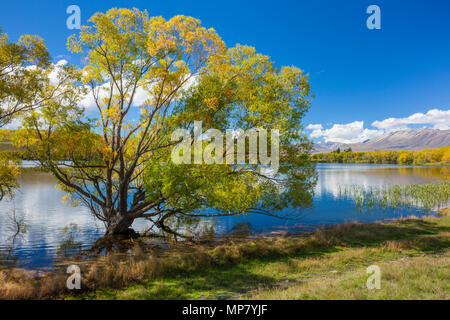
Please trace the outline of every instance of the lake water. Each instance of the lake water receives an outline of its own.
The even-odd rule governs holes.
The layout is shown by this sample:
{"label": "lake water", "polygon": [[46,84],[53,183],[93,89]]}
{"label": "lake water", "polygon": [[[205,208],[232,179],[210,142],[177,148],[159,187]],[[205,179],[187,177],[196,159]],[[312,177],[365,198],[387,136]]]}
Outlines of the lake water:
{"label": "lake water", "polygon": [[[62,202],[63,192],[57,189],[55,179],[46,173],[32,172],[24,175],[20,181],[20,186],[13,200],[4,200],[0,202],[0,260],[16,259],[15,265],[33,269],[51,267],[62,243],[67,240],[68,234],[63,232],[64,228],[72,224],[77,226],[73,240],[81,245],[81,249],[86,249],[103,234],[104,230],[102,223],[94,219],[86,207],[72,207]],[[301,232],[311,230],[320,226],[353,221],[370,222],[415,214],[420,215],[425,213],[418,208],[407,211],[388,209],[384,210],[376,209],[363,213],[356,211],[352,199],[339,199],[339,186],[351,185],[374,186],[383,186],[387,184],[420,184],[438,182],[449,177],[450,167],[409,167],[386,165],[317,164],[318,180],[315,192],[313,207],[302,211],[299,220],[283,220],[268,216],[256,215],[225,217],[214,219],[215,231],[221,233],[229,231],[238,223],[250,223],[254,232],[275,233],[279,231]],[[14,237],[17,229],[14,225],[14,220],[26,224],[24,232]],[[138,220],[133,226],[137,230],[144,229],[145,223]]]}

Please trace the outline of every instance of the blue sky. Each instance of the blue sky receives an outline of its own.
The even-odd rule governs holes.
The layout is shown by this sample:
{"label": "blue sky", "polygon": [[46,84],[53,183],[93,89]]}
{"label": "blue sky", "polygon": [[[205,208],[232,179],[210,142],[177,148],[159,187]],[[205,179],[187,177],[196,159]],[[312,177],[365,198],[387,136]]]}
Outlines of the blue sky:
{"label": "blue sky", "polygon": [[[200,19],[205,26],[215,28],[229,47],[239,43],[254,46],[260,52],[268,55],[279,65],[295,65],[309,73],[315,98],[310,111],[305,119],[305,125],[314,124],[309,131],[315,139],[340,142],[362,140],[382,132],[402,128],[427,126],[445,129],[450,125],[450,0],[409,1],[399,0],[293,1],[282,0],[274,1],[221,1],[152,1],[148,0],[112,1],[96,0],[42,1],[0,1],[0,27],[14,40],[24,33],[38,34],[44,38],[55,61],[63,57],[71,63],[78,64],[79,57],[70,57],[65,46],[67,37],[75,31],[66,29],[66,8],[73,3],[81,8],[82,24],[96,11],[105,11],[112,7],[136,7],[147,10],[152,15],[161,15],[168,18],[178,14],[190,15]],[[381,8],[381,30],[369,30],[366,26],[367,15],[366,8],[373,3]],[[372,126],[373,121],[378,121],[377,126]]]}

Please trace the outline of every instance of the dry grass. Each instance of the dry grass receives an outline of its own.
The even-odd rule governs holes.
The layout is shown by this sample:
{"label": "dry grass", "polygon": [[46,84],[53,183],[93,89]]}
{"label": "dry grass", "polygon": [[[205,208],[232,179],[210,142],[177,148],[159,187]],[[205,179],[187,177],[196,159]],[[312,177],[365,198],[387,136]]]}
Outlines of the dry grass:
{"label": "dry grass", "polygon": [[67,276],[60,274],[49,274],[39,278],[35,277],[28,272],[23,270],[16,270],[0,271],[0,299],[43,299],[57,295],[65,290]]}
{"label": "dry grass", "polygon": [[441,209],[437,212],[438,216],[450,216],[450,208],[443,208]]}

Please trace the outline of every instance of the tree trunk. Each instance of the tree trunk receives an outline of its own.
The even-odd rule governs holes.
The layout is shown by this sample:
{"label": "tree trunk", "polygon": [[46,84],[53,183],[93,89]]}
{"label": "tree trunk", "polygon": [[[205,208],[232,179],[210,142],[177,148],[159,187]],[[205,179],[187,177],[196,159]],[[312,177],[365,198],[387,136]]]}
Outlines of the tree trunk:
{"label": "tree trunk", "polygon": [[137,234],[134,230],[130,228],[134,220],[134,219],[125,216],[119,215],[112,218],[111,219],[108,224],[106,231],[106,235],[120,235],[130,237],[136,237]]}

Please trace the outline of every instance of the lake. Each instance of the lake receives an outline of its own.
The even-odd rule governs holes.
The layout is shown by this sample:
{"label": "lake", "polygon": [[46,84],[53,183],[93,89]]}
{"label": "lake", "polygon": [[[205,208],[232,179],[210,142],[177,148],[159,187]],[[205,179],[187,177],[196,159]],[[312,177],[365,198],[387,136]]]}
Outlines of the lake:
{"label": "lake", "polygon": [[[50,175],[39,172],[28,172],[21,177],[20,186],[13,200],[4,199],[0,204],[0,259],[5,263],[14,257],[16,266],[33,269],[51,267],[61,249],[61,245],[72,233],[63,232],[71,225],[76,227],[73,233],[73,242],[80,243],[80,249],[86,249],[104,233],[103,223],[94,219],[86,207],[72,207],[61,200],[65,193],[55,188],[56,180]],[[370,222],[400,217],[414,214],[419,216],[425,214],[419,207],[408,210],[375,209],[363,213],[356,210],[352,199],[339,197],[339,186],[351,185],[374,186],[383,186],[387,184],[400,184],[398,185],[433,183],[448,179],[450,172],[450,167],[429,167],[382,165],[338,164],[317,164],[318,181],[315,191],[313,207],[302,211],[298,220],[283,220],[267,216],[255,215],[225,217],[204,222],[208,224],[214,224],[215,233],[227,233],[238,223],[250,224],[254,233],[276,233],[281,231],[296,232],[309,231],[324,225],[345,223],[351,221]],[[14,236],[17,230],[14,221],[25,225],[24,232]],[[139,231],[145,228],[145,222],[137,221],[132,227]]]}

